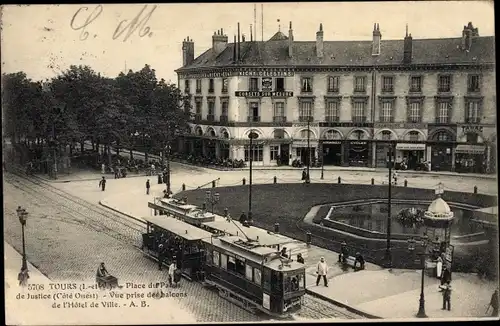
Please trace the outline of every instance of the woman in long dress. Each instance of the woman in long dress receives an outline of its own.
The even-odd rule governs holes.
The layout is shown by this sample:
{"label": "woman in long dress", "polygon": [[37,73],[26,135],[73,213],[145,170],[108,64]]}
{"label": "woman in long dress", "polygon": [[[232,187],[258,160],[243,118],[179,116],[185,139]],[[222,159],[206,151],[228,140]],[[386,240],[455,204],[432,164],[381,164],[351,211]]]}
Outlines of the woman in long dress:
{"label": "woman in long dress", "polygon": [[441,257],[438,257],[437,261],[436,272],[437,272],[436,275],[437,278],[440,279],[442,274],[443,261]]}

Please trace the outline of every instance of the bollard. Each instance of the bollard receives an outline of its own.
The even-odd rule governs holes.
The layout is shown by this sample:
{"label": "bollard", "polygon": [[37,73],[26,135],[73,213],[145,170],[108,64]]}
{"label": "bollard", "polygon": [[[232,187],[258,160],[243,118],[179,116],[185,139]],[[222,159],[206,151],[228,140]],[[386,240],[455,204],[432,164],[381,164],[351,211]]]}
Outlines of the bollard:
{"label": "bollard", "polygon": [[275,233],[279,233],[279,223],[275,223],[274,226],[274,231]]}
{"label": "bollard", "polygon": [[212,182],[212,188],[215,188],[216,186],[216,182],[214,179]]}
{"label": "bollard", "polygon": [[277,182],[277,178],[275,175],[273,179],[274,184],[278,183]]}
{"label": "bollard", "polygon": [[182,184],[182,191],[185,191],[186,189],[186,185],[184,184]]}
{"label": "bollard", "polygon": [[374,178],[371,178],[371,185],[374,185]]}
{"label": "bollard", "polygon": [[474,194],[477,194],[478,189],[477,186],[474,186]]}
{"label": "bollard", "polygon": [[242,184],[245,185],[246,184],[246,180],[244,177],[242,180]]}
{"label": "bollard", "polygon": [[306,242],[309,246],[310,245],[312,241],[312,237],[311,232],[307,231],[306,234]]}
{"label": "bollard", "polygon": [[341,182],[341,177],[339,175],[338,180],[339,185]]}
{"label": "bollard", "polygon": [[407,187],[408,183],[408,182],[405,178],[404,183],[404,187]]}

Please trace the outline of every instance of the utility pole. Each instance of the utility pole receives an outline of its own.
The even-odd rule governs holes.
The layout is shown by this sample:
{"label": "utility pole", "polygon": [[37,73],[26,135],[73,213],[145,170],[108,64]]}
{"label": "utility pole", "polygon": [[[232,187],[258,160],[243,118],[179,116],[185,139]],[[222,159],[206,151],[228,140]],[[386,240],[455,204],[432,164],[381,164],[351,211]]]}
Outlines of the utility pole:
{"label": "utility pole", "polygon": [[306,183],[310,183],[310,164],[311,160],[310,145],[310,123],[311,117],[309,114],[307,117],[307,154],[308,160],[306,169],[307,169]]}
{"label": "utility pole", "polygon": [[392,187],[392,164],[393,146],[392,142],[389,146],[389,170],[388,201],[388,205],[387,228],[387,237],[386,258],[387,268],[392,268],[391,242],[391,221]]}

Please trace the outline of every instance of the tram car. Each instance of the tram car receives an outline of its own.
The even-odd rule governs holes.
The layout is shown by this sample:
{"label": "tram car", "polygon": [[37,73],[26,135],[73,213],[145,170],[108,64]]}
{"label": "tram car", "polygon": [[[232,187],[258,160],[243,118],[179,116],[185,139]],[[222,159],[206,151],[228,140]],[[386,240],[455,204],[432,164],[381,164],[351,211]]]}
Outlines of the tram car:
{"label": "tram car", "polygon": [[237,221],[225,220],[226,225],[234,225],[242,232],[237,235],[231,235],[224,233],[216,234],[169,216],[151,216],[142,218],[147,222],[147,231],[143,236],[143,250],[146,254],[155,259],[159,259],[159,244],[163,243],[168,252],[173,246],[174,252],[169,255],[162,255],[166,263],[170,263],[175,255],[177,265],[187,279],[198,281],[219,291],[219,295],[249,311],[254,312],[261,311],[269,315],[277,317],[283,317],[300,308],[302,304],[302,298],[305,293],[305,266],[290,259],[282,257],[276,245],[277,240],[272,240],[272,234],[267,238],[251,238],[236,225]]}

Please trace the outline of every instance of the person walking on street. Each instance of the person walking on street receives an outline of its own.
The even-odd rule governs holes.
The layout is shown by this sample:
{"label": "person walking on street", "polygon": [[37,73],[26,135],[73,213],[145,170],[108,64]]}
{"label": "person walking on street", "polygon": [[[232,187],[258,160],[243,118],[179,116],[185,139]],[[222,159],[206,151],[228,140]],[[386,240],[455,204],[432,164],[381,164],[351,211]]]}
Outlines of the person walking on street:
{"label": "person walking on street", "polygon": [[360,265],[359,270],[364,270],[365,266],[365,261],[363,257],[360,253],[361,252],[357,252],[355,256],[354,269],[356,270],[358,262]]}
{"label": "person walking on street", "polygon": [[146,184],[146,194],[149,195],[150,187],[150,183],[149,179],[147,179]]}
{"label": "person walking on street", "polygon": [[346,242],[344,240],[341,244],[341,248],[339,256],[338,262],[341,262],[345,264],[349,255],[349,253]]}
{"label": "person walking on street", "polygon": [[499,297],[498,288],[497,288],[492,295],[489,306],[493,307],[492,308],[492,312],[491,317],[498,317],[498,303]]}
{"label": "person walking on street", "polygon": [[174,282],[174,276],[176,268],[176,257],[174,256],[170,265],[169,266],[168,273],[168,277],[169,285],[172,286]]}
{"label": "person walking on street", "polygon": [[449,270],[446,265],[443,265],[441,276],[441,285],[443,285],[447,283],[451,282],[451,274]]}
{"label": "person walking on street", "polygon": [[160,272],[162,269],[162,267],[165,256],[165,251],[164,244],[162,243],[160,243],[158,247],[158,265]]}
{"label": "person walking on street", "polygon": [[104,176],[103,176],[99,183],[99,187],[103,188],[102,189],[102,191],[105,191],[106,180]]}
{"label": "person walking on street", "polygon": [[448,309],[446,310],[450,311],[451,309],[451,294],[452,290],[451,285],[449,280],[443,287],[442,285],[443,291],[443,303],[442,310]]}
{"label": "person walking on street", "polygon": [[323,256],[321,258],[317,265],[317,269],[316,273],[317,275],[316,286],[318,286],[321,279],[322,277],[323,279],[325,288],[326,287],[328,287],[327,275],[328,271],[328,267]]}

